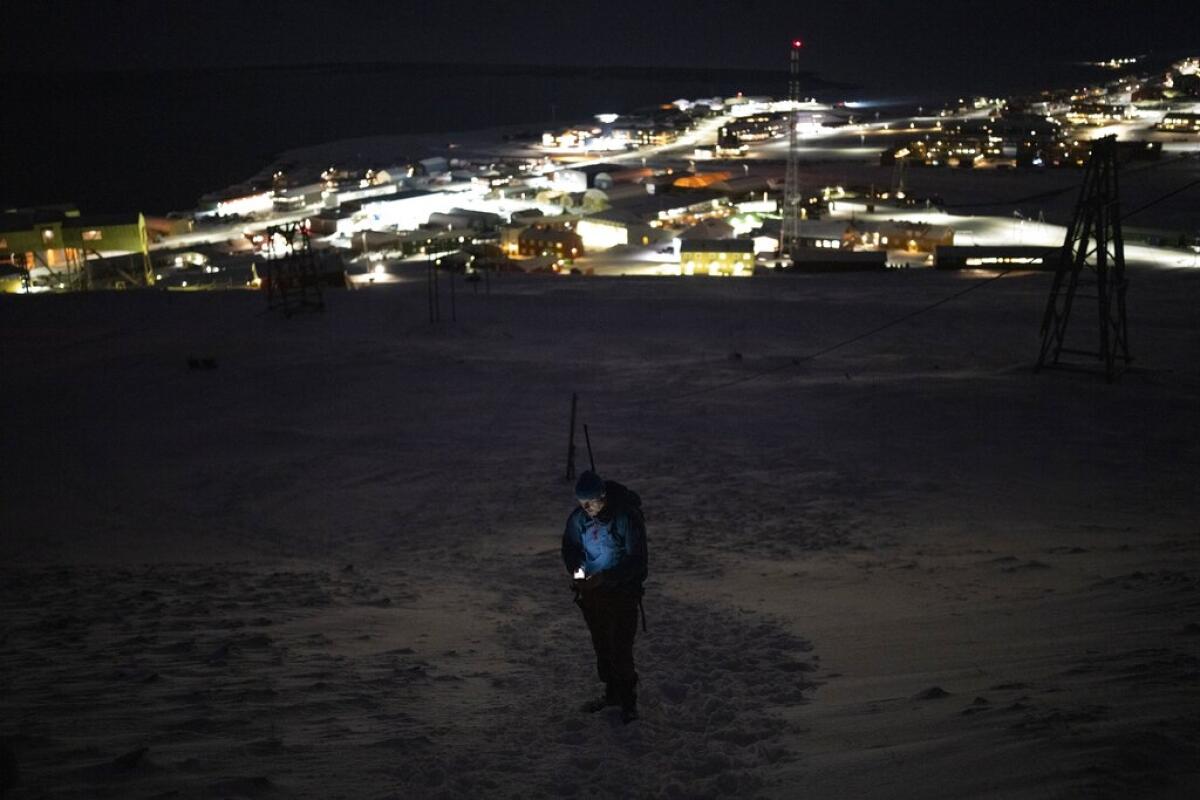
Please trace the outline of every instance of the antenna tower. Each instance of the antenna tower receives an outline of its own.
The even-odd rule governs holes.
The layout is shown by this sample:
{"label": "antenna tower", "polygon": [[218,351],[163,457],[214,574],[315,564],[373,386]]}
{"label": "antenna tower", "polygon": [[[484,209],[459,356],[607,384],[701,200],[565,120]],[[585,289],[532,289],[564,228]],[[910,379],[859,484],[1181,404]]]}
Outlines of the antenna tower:
{"label": "antenna tower", "polygon": [[[1125,276],[1118,180],[1118,156],[1116,136],[1108,136],[1094,142],[1073,219],[1068,228],[1042,323],[1042,343],[1037,368],[1076,366],[1059,362],[1062,353],[1098,358],[1103,363],[1107,380],[1112,383],[1119,374],[1118,367],[1123,367],[1131,361],[1128,345],[1125,298],[1127,283]],[[1077,289],[1081,285],[1095,289],[1095,295],[1078,295],[1098,302],[1098,351],[1070,349],[1064,346],[1067,328]],[[1080,284],[1084,266],[1093,274]],[[1124,364],[1118,365],[1118,356]]]}
{"label": "antenna tower", "polygon": [[791,108],[788,129],[788,151],[785,178],[784,193],[781,216],[780,255],[792,256],[799,236],[800,206],[801,202],[799,180],[798,150],[799,146],[797,129],[799,116],[800,91],[799,86],[799,53],[803,43],[798,39],[791,41],[788,98]]}

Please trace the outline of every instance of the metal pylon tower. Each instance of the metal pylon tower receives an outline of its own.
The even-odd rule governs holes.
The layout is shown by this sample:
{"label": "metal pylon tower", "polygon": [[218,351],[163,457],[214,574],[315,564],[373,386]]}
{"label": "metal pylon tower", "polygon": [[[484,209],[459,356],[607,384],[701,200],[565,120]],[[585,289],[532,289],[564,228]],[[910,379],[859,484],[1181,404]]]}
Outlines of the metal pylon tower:
{"label": "metal pylon tower", "polygon": [[[1118,179],[1118,158],[1116,136],[1108,136],[1094,142],[1073,219],[1067,231],[1042,323],[1042,343],[1037,367],[1078,367],[1082,365],[1059,362],[1063,353],[1097,358],[1103,363],[1107,380],[1111,383],[1131,360],[1128,345],[1125,298],[1127,283],[1125,276]],[[1098,351],[1072,349],[1064,346],[1067,328],[1077,290],[1081,286],[1095,289],[1095,295],[1078,295],[1098,301]],[[1093,275],[1081,282],[1085,265]]]}
{"label": "metal pylon tower", "polygon": [[[308,228],[301,223],[291,222],[269,226],[266,231],[272,256],[267,265],[267,291],[268,309],[280,308],[286,318],[301,310],[324,310],[324,304],[320,281],[320,270],[312,249]],[[279,251],[276,247],[277,236],[284,241]]]}
{"label": "metal pylon tower", "polygon": [[798,39],[791,41],[789,86],[788,97],[791,108],[788,129],[789,144],[787,157],[783,200],[781,210],[780,255],[791,257],[799,236],[800,207],[801,203],[799,179],[798,150],[798,127],[800,94],[799,83],[799,53],[803,43]]}

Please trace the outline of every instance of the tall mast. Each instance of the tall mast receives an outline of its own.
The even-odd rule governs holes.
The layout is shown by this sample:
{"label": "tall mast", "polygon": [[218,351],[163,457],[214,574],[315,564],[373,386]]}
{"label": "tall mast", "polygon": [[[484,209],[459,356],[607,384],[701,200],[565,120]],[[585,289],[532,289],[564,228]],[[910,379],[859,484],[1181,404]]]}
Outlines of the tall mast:
{"label": "tall mast", "polygon": [[799,116],[800,90],[799,85],[799,53],[802,46],[801,40],[795,39],[791,42],[788,99],[791,107],[788,128],[788,149],[783,200],[781,215],[780,254],[791,257],[799,236],[800,207],[801,203],[799,179],[798,150],[799,146],[797,129]]}

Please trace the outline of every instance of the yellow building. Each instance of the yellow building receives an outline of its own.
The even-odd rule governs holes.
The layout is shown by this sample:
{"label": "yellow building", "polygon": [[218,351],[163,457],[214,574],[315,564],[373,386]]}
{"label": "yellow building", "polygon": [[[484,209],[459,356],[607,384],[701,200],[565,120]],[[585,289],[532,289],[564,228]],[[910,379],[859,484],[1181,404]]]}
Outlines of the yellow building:
{"label": "yellow building", "polygon": [[680,275],[737,276],[747,277],[753,274],[755,253],[753,239],[688,239],[680,243]]}
{"label": "yellow building", "polygon": [[149,257],[146,220],[141,213],[80,216],[76,210],[36,209],[0,214],[0,260],[27,272],[35,284],[51,289],[83,289],[128,288],[152,285],[154,280]]}
{"label": "yellow building", "polygon": [[1162,130],[1187,132],[1192,133],[1200,133],[1200,114],[1184,112],[1172,112],[1165,114],[1158,126]]}

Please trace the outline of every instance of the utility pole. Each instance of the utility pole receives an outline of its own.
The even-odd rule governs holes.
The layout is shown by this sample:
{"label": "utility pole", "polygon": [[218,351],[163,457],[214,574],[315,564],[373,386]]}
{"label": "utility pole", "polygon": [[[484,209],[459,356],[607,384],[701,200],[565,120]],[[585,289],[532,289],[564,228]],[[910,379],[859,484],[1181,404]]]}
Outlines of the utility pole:
{"label": "utility pole", "polygon": [[[1042,343],[1037,368],[1077,366],[1059,361],[1062,353],[1099,359],[1109,383],[1113,382],[1132,359],[1129,351],[1125,303],[1126,287],[1118,178],[1118,158],[1116,136],[1107,136],[1094,142],[1074,216],[1066,235],[1042,324]],[[1094,351],[1066,347],[1066,335],[1073,305],[1086,267],[1089,279],[1082,284],[1095,290],[1095,294],[1077,296],[1097,300],[1097,316],[1094,330],[1098,332],[1098,349]]]}
{"label": "utility pole", "polygon": [[800,93],[799,86],[799,53],[802,46],[801,40],[795,39],[791,42],[790,61],[790,72],[788,98],[791,108],[788,129],[789,144],[786,167],[784,193],[781,211],[781,226],[779,255],[791,257],[799,236],[800,195],[798,153],[798,130]]}
{"label": "utility pole", "polygon": [[569,436],[565,480],[570,480],[576,477],[575,458],[575,438],[577,403],[577,393],[573,393],[572,397],[570,419]]}

